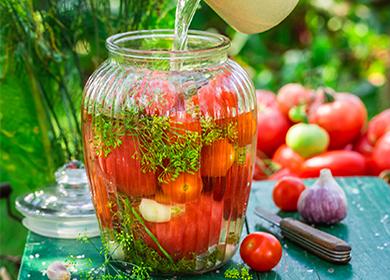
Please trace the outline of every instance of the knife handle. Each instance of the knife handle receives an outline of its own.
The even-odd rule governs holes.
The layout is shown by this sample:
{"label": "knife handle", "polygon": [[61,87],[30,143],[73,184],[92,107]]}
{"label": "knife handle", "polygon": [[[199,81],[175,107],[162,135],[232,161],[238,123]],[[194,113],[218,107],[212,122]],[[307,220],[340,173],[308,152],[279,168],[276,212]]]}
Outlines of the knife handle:
{"label": "knife handle", "polygon": [[[342,253],[351,251],[350,245],[344,241],[332,235],[314,228],[299,221],[291,218],[285,218],[281,220],[280,225],[282,233],[288,233],[284,235],[292,235],[297,236],[307,244],[312,244],[321,248],[326,251],[337,253]],[[303,243],[302,246],[306,247]]]}

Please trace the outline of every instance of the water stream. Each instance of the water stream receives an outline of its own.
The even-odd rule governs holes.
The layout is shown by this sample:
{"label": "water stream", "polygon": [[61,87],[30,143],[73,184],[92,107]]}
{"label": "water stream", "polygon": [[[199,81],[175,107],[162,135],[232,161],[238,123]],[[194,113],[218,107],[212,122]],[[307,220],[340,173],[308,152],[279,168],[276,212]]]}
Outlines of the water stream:
{"label": "water stream", "polygon": [[201,0],[178,0],[177,5],[175,19],[174,39],[173,46],[173,50],[185,50],[187,46],[187,35],[189,27],[200,1]]}

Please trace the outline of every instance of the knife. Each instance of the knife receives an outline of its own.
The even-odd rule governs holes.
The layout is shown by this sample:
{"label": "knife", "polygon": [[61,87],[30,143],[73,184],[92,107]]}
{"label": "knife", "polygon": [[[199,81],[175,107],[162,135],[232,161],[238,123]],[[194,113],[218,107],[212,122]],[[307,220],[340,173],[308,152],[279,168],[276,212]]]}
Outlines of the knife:
{"label": "knife", "polygon": [[321,258],[334,263],[345,264],[351,260],[351,246],[344,241],[328,233],[321,231],[292,218],[282,218],[259,207],[255,208],[255,214],[263,219],[280,228],[282,235],[286,238]]}

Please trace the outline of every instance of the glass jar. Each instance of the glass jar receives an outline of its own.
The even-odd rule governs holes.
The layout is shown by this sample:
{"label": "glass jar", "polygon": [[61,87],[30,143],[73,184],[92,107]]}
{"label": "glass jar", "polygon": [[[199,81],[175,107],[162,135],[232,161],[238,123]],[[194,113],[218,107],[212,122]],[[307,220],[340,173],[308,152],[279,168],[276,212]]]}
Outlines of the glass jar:
{"label": "glass jar", "polygon": [[225,36],[192,30],[189,34],[187,51],[171,51],[173,32],[168,30],[151,30],[118,34],[106,39],[110,57],[92,74],[85,87],[82,109],[85,162],[92,189],[92,195],[101,229],[102,239],[113,263],[126,263],[149,268],[153,273],[166,274],[200,273],[214,269],[222,265],[232,257],[238,246],[250,191],[256,140],[256,100],[252,83],[243,69],[226,56],[230,43]]}

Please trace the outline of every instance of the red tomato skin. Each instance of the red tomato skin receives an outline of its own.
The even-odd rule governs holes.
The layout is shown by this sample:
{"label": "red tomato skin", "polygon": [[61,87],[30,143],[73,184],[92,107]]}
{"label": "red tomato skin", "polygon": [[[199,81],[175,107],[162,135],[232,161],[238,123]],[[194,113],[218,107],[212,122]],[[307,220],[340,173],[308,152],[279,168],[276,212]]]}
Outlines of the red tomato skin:
{"label": "red tomato skin", "polygon": [[271,180],[278,180],[283,178],[287,176],[292,177],[297,177],[298,179],[298,175],[293,173],[292,171],[287,168],[284,168],[280,169],[276,172],[271,175],[268,179]]}
{"label": "red tomato skin", "polygon": [[374,146],[378,139],[382,137],[387,131],[390,131],[390,109],[387,109],[376,116],[369,122],[367,132],[367,137],[369,141]]}
{"label": "red tomato skin", "polygon": [[233,145],[229,143],[227,139],[223,139],[215,141],[210,145],[202,147],[201,156],[201,175],[209,177],[221,177],[226,176],[227,171],[229,170],[233,163],[235,158],[235,151]]}
{"label": "red tomato skin", "polygon": [[277,207],[284,211],[297,211],[297,205],[300,194],[305,190],[305,186],[302,180],[298,178],[294,177],[285,176],[277,182],[273,190],[273,200]]}
{"label": "red tomato skin", "polygon": [[145,112],[149,115],[168,115],[170,111],[174,108],[178,110],[184,109],[184,102],[179,94],[176,90],[176,85],[175,85],[168,81],[166,75],[162,75],[151,73],[150,75],[146,75],[139,86],[137,92],[133,97],[135,101],[139,107],[145,109]]}
{"label": "red tomato skin", "polygon": [[147,196],[155,194],[157,187],[155,174],[151,172],[144,173],[141,169],[141,162],[136,157],[132,157],[138,152],[138,146],[136,138],[131,136],[123,136],[121,145],[110,152],[107,157],[99,157],[98,160],[99,165],[105,178],[110,179],[117,188],[117,190],[130,196]]}
{"label": "red tomato skin", "polygon": [[258,106],[262,107],[271,108],[276,108],[278,107],[276,99],[276,95],[272,92],[267,90],[256,90],[256,97]]}
{"label": "red tomato skin", "polygon": [[372,154],[373,170],[373,174],[375,175],[379,175],[382,171],[386,170],[390,170],[390,132],[388,132],[382,136],[377,142],[373,150]]}
{"label": "red tomato skin", "polygon": [[243,113],[238,115],[237,119],[238,141],[238,145],[241,147],[250,144],[254,142],[254,137],[256,133],[257,123],[256,115],[255,112],[246,112],[248,113]]}
{"label": "red tomato skin", "polygon": [[360,136],[360,137],[356,142],[353,147],[353,150],[358,152],[364,156],[367,157],[371,157],[372,153],[374,148],[368,139],[367,132]]}
{"label": "red tomato skin", "polygon": [[302,165],[305,159],[295,152],[289,147],[286,145],[281,145],[276,151],[273,156],[272,161],[280,165],[284,168],[285,168],[289,169],[292,173],[299,174]]}
{"label": "red tomato skin", "polygon": [[222,73],[217,75],[204,86],[199,89],[197,95],[194,95],[192,98],[194,105],[199,106],[200,111],[203,116],[207,116],[211,117],[216,120],[217,120],[235,117],[238,113],[238,102],[236,90],[230,85],[234,84],[232,80],[232,74],[227,71]]}
{"label": "red tomato skin", "polygon": [[290,109],[298,105],[309,105],[314,101],[314,96],[312,92],[301,85],[295,83],[291,83],[285,85],[279,89],[277,96],[277,100],[278,106],[281,112],[286,116],[288,116]]}
{"label": "red tomato skin", "polygon": [[227,219],[236,220],[236,219],[244,216],[246,209],[251,187],[251,178],[252,172],[249,166],[249,161],[247,164],[241,165],[235,163],[229,170],[226,177],[226,189],[224,197],[224,217]]}
{"label": "red tomato skin", "polygon": [[165,195],[170,198],[172,202],[180,203],[184,203],[198,199],[200,197],[202,189],[202,180],[199,172],[194,174],[182,173],[174,180],[167,183],[161,185],[162,190]]}
{"label": "red tomato skin", "polygon": [[263,180],[267,179],[268,175],[266,171],[267,169],[266,165],[265,164],[262,159],[258,156],[256,156],[254,164],[253,180]]}
{"label": "red tomato skin", "polygon": [[308,159],[304,162],[301,168],[300,177],[307,178],[318,177],[321,169],[326,168],[330,169],[334,176],[358,176],[366,174],[366,162],[364,157],[360,154],[358,152],[345,150],[336,150],[334,151],[330,151]]}
{"label": "red tomato skin", "polygon": [[366,161],[366,168],[367,174],[372,175],[376,174],[375,173],[375,169],[374,164],[372,157],[372,153],[374,149],[374,146],[372,146],[368,139],[367,134],[368,133],[363,133],[365,134],[361,135],[357,142],[354,144],[353,149],[354,151],[358,152],[362,155],[363,155]]}
{"label": "red tomato skin", "polygon": [[342,149],[347,145],[354,142],[359,136],[367,121],[367,112],[365,107],[360,98],[354,95],[346,93],[339,93],[334,95],[335,100],[332,102],[324,103],[310,109],[309,117],[309,121],[322,127],[329,133],[330,139],[329,149]]}
{"label": "red tomato skin", "polygon": [[288,130],[290,126],[290,122],[288,120],[278,109],[272,108],[266,108],[258,111],[258,122],[257,149],[265,153],[267,156],[272,157],[273,154],[279,146],[285,143],[285,137]]}
{"label": "red tomato skin", "polygon": [[251,268],[256,271],[263,272],[270,270],[278,264],[282,256],[282,248],[280,242],[272,235],[268,233],[260,232],[256,232],[250,234],[245,237],[241,244],[240,249],[240,255],[243,261]]}
{"label": "red tomato skin", "polygon": [[[184,213],[173,218],[169,221],[164,223],[155,223],[145,222],[146,225],[158,240],[161,246],[176,260],[186,257],[193,257],[193,253],[199,254],[206,252],[208,248],[218,243],[222,224],[223,214],[223,203],[214,201],[211,197],[202,195],[198,200],[186,204]],[[159,251],[155,243],[151,240],[149,236],[145,234],[144,236],[146,244],[158,251]]]}

